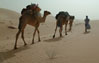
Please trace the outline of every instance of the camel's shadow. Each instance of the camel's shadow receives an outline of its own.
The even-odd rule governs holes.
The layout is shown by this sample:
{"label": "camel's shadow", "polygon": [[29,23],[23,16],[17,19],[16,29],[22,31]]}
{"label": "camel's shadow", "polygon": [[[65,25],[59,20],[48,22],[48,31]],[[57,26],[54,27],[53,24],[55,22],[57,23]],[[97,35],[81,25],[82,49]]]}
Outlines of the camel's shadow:
{"label": "camel's shadow", "polygon": [[2,63],[2,62],[15,56],[16,56],[15,53],[21,52],[21,51],[29,49],[29,47],[27,46],[23,47],[18,48],[20,49],[6,51],[4,52],[0,52],[0,63]]}
{"label": "camel's shadow", "polygon": [[46,42],[57,42],[61,40],[62,40],[63,37],[55,37],[57,38],[53,38],[44,40]]}

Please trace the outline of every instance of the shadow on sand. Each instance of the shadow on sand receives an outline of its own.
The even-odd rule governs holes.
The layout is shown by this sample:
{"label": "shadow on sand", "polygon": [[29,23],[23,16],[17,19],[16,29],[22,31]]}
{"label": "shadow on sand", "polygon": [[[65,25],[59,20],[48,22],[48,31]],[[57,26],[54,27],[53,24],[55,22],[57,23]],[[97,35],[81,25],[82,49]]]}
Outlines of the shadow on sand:
{"label": "shadow on sand", "polygon": [[53,38],[45,40],[43,41],[47,42],[56,42],[62,40],[63,37],[55,37],[57,38]]}
{"label": "shadow on sand", "polygon": [[0,63],[1,63],[6,60],[16,56],[15,54],[22,51],[29,49],[29,47],[27,46],[23,47],[18,48],[20,49],[13,50],[15,49],[3,52],[0,52]]}
{"label": "shadow on sand", "polygon": [[89,30],[88,32],[84,32],[83,34],[89,34],[90,32]]}

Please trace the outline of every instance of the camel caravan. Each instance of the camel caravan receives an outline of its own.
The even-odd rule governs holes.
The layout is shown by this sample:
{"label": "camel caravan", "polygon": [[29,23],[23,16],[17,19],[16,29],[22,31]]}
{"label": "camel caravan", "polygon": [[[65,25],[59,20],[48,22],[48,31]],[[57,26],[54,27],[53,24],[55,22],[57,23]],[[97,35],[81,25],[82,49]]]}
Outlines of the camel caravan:
{"label": "camel caravan", "polygon": [[[31,26],[35,27],[35,29],[33,35],[32,44],[34,44],[34,40],[36,32],[38,33],[38,41],[40,42],[41,41],[40,37],[40,33],[38,28],[40,24],[41,23],[45,23],[46,17],[52,13],[48,11],[44,11],[43,17],[42,17],[40,12],[41,10],[41,8],[37,5],[39,4],[29,4],[31,5],[27,5],[25,9],[24,7],[21,12],[21,15],[19,19],[18,31],[16,35],[15,46],[14,44],[14,49],[17,49],[17,41],[20,34],[21,34],[21,37],[24,43],[24,45],[28,45],[27,44],[24,38],[24,30],[27,24],[31,25]],[[68,12],[64,12],[62,11],[58,13],[55,18],[56,18],[56,27],[55,32],[53,36],[54,39],[55,37],[55,36],[57,28],[58,26],[60,28],[59,33],[60,31],[60,37],[62,37],[62,33],[63,25],[65,25],[65,33],[67,36],[67,26],[68,22],[70,27],[69,30],[70,31],[71,31],[74,18],[74,16],[70,16]]]}

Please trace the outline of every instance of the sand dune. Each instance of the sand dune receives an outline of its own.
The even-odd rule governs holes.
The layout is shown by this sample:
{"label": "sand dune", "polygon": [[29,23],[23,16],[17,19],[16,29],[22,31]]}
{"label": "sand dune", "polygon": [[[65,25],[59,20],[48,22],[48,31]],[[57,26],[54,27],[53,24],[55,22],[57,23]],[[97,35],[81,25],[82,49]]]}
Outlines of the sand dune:
{"label": "sand dune", "polygon": [[[68,34],[66,37],[63,30],[63,36],[64,37],[60,38],[57,30],[56,38],[54,39],[52,39],[53,33],[54,33],[55,25],[55,21],[54,17],[50,16],[48,16],[46,22],[41,24],[39,28],[40,29],[41,41],[42,42],[38,42],[37,38],[37,34],[36,36],[35,43],[34,45],[31,45],[32,37],[34,29],[34,27],[28,25],[25,30],[25,39],[28,45],[24,47],[23,44],[23,42],[20,37],[18,41],[18,48],[20,49],[14,50],[13,49],[15,40],[15,36],[18,29],[17,28],[18,23],[18,19],[20,15],[20,14],[13,11],[12,11],[5,9],[0,9],[0,42],[0,63],[99,63],[99,45],[99,32],[98,26],[99,28],[99,22],[97,21],[92,21],[90,22],[91,26],[91,31],[89,33],[85,34],[84,33],[84,22],[79,21],[79,22],[75,20],[74,25],[73,23],[73,28],[72,32],[68,32]],[[9,28],[9,26],[11,26],[15,27],[15,29]]]}

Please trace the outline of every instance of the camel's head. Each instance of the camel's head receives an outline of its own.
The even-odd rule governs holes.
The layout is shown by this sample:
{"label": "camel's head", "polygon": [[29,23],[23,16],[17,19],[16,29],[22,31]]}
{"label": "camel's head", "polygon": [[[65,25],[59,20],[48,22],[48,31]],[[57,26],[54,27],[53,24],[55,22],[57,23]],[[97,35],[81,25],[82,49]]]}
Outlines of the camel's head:
{"label": "camel's head", "polygon": [[44,11],[44,15],[47,15],[51,14],[49,11]]}

